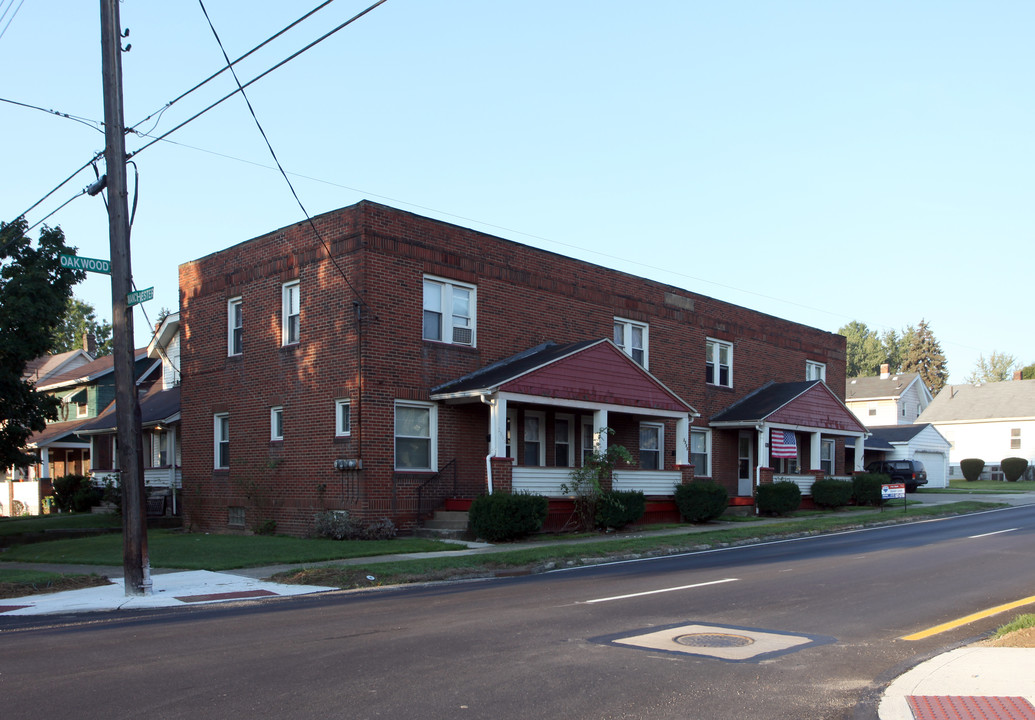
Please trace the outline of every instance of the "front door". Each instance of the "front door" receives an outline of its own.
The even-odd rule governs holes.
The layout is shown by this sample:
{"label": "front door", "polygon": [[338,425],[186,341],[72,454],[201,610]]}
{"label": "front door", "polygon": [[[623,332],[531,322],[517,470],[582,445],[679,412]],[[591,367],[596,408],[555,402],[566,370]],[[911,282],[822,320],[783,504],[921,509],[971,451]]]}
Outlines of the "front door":
{"label": "front door", "polygon": [[753,496],[753,480],[754,468],[753,457],[754,433],[749,430],[741,430],[738,439],[738,496]]}

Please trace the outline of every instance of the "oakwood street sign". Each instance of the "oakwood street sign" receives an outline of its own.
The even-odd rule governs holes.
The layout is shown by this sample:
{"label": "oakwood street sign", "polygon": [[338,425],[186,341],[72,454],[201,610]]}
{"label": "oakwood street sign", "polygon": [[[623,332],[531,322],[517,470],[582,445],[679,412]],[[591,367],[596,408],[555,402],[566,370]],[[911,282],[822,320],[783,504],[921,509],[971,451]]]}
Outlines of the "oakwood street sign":
{"label": "oakwood street sign", "polygon": [[110,261],[108,260],[90,258],[72,255],[61,254],[59,257],[61,268],[82,270],[105,274],[110,274]]}

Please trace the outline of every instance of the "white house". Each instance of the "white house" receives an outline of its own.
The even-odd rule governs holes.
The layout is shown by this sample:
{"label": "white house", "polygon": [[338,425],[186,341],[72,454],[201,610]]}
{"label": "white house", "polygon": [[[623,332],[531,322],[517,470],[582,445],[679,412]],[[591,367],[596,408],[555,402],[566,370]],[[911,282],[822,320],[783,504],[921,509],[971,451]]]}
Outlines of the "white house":
{"label": "white house", "polygon": [[868,428],[871,434],[865,442],[867,464],[870,460],[916,460],[922,462],[928,476],[927,488],[944,488],[949,486],[949,442],[931,423]]}
{"label": "white house", "polygon": [[966,458],[979,458],[985,462],[985,471],[992,479],[1003,479],[999,467],[1002,459],[1009,457],[1021,457],[1029,461],[1029,478],[1032,472],[1031,464],[1035,462],[1035,380],[1016,380],[1011,381],[968,385],[947,385],[921,415],[918,421],[933,424],[950,443],[950,478],[961,478],[960,461]]}
{"label": "white house", "polygon": [[912,424],[930,404],[933,399],[930,391],[917,373],[890,373],[888,364],[882,364],[880,376],[849,378],[846,382],[845,404],[863,424],[869,427],[881,427],[893,425]]}

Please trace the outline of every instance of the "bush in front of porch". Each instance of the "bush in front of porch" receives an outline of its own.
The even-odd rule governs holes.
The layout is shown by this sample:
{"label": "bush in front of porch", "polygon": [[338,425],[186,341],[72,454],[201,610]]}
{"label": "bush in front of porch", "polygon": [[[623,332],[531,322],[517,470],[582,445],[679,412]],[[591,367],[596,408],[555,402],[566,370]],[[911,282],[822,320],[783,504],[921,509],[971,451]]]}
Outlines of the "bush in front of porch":
{"label": "bush in front of porch", "polygon": [[696,480],[690,483],[675,486],[674,499],[684,521],[692,523],[705,523],[721,516],[728,506],[728,493],[726,488],[712,481]]}
{"label": "bush in front of porch", "polygon": [[597,527],[604,530],[611,529],[617,530],[642,518],[646,509],[646,504],[644,492],[635,490],[615,491],[601,493],[597,502],[595,519]]}
{"label": "bush in front of porch", "polygon": [[777,482],[760,484],[757,488],[756,495],[756,506],[760,514],[767,515],[785,515],[798,509],[801,504],[801,491],[797,484],[793,482],[781,481]]}
{"label": "bush in front of porch", "polygon": [[548,500],[543,496],[525,492],[511,493],[496,492],[490,495],[482,495],[473,500],[470,507],[468,519],[469,529],[476,537],[491,542],[498,542],[517,539],[539,531],[545,522],[548,511]]}
{"label": "bush in front of porch", "polygon": [[851,480],[840,480],[832,478],[816,480],[811,489],[812,498],[816,506],[823,508],[836,509],[850,504],[853,493],[853,486]]}

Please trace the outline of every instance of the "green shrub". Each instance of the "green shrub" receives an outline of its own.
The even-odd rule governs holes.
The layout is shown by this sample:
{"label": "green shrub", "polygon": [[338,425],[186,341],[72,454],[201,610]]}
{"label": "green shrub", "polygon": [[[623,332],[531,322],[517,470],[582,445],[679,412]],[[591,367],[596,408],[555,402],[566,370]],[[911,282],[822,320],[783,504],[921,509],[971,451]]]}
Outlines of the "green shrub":
{"label": "green shrub", "polygon": [[861,473],[852,477],[852,497],[857,505],[866,505],[879,506],[883,504],[881,485],[890,483],[891,479],[887,474],[879,473]]}
{"label": "green shrub", "polygon": [[756,508],[760,514],[785,515],[798,509],[801,504],[801,494],[800,489],[796,483],[784,481],[762,484],[757,487],[756,496]]}
{"label": "green shrub", "polygon": [[497,542],[517,539],[540,530],[547,516],[548,502],[545,497],[525,492],[513,493],[496,493],[480,496],[473,501],[469,513],[469,530],[477,537],[492,542]]}
{"label": "green shrub", "polygon": [[960,461],[960,468],[962,473],[967,481],[972,482],[977,481],[983,471],[985,464],[983,460],[976,458],[967,458]]}
{"label": "green shrub", "polygon": [[811,491],[813,501],[818,507],[827,508],[836,508],[848,505],[851,501],[853,493],[853,486],[851,481],[825,478],[816,481],[813,485]]}
{"label": "green shrub", "polygon": [[692,523],[704,523],[717,518],[723,514],[728,506],[728,493],[725,487],[711,481],[697,480],[687,484],[676,485],[674,496],[675,502],[684,521]]}
{"label": "green shrub", "polygon": [[1005,477],[1008,482],[1016,482],[1021,478],[1027,469],[1028,463],[1027,459],[1016,457],[1012,457],[1001,460],[1000,467]]}
{"label": "green shrub", "polygon": [[597,502],[595,519],[597,527],[619,529],[642,518],[645,512],[645,497],[643,491],[613,491],[601,493]]}
{"label": "green shrub", "polygon": [[53,480],[55,503],[60,510],[67,512],[87,512],[94,506],[100,503],[104,494],[103,490],[93,487],[89,478],[80,474],[69,474]]}

